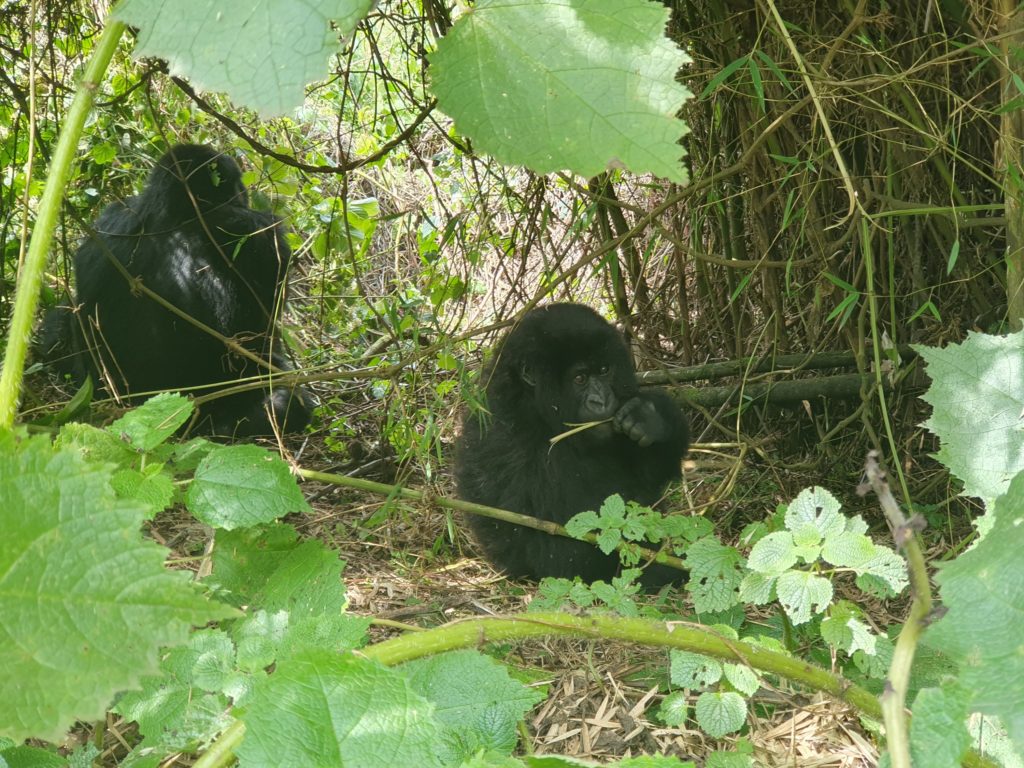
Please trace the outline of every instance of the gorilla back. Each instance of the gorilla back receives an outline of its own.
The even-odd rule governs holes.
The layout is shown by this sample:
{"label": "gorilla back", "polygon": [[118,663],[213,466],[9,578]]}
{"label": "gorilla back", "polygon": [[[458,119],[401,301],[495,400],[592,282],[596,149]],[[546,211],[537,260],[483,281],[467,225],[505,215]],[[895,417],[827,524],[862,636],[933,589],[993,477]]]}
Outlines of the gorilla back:
{"label": "gorilla back", "polygon": [[[613,493],[649,506],[658,500],[669,482],[681,476],[681,461],[689,445],[688,425],[681,411],[664,391],[640,391],[624,340],[617,330],[587,306],[565,303],[534,309],[504,338],[483,374],[488,412],[465,413],[457,447],[456,476],[460,498],[563,524],[580,511],[595,510]],[[589,544],[474,515],[465,516],[487,559],[513,577],[580,577],[586,581],[611,578],[618,570],[618,557],[606,555]],[[550,445],[550,438],[570,428],[565,425],[607,419],[611,421]],[[663,567],[645,574],[648,585],[682,578],[682,574]]]}
{"label": "gorilla back", "polygon": [[[133,400],[141,393],[231,385],[239,379],[267,372],[257,360],[285,369],[290,368],[274,329],[283,298],[290,255],[279,220],[271,215],[250,208],[238,165],[229,157],[202,145],[178,145],[169,150],[155,166],[141,195],[107,206],[75,256],[77,313],[65,312],[46,321],[46,344],[73,352],[58,368],[82,380],[87,374],[117,395]],[[309,420],[308,398],[301,389],[264,388],[215,399],[201,410],[199,431],[228,436],[246,436],[302,429]],[[153,291],[165,304],[140,291],[140,285]]]}

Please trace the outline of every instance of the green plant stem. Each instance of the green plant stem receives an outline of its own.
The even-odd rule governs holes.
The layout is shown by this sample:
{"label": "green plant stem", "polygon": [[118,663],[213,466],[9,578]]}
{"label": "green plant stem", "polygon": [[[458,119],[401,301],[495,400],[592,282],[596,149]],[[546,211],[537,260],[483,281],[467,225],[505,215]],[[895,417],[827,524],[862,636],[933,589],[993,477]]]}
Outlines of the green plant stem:
{"label": "green plant stem", "polygon": [[[296,472],[305,479],[337,485],[341,485],[393,498],[397,497],[413,501],[431,503],[440,507],[491,518],[543,531],[547,533],[573,539],[561,525],[510,511],[456,499],[445,498],[403,487],[300,468]],[[644,561],[654,562],[686,571],[686,566],[680,558],[642,547],[636,547]],[[596,545],[598,536],[587,533],[582,539]],[[627,545],[622,544],[615,549],[621,549]]]}
{"label": "green plant stem", "polygon": [[62,126],[41,199],[25,262],[18,277],[14,306],[0,380],[0,429],[10,429],[13,425],[18,406],[25,361],[48,253],[60,210],[64,192],[71,174],[79,140],[99,87],[125,27],[122,22],[109,21],[100,38],[76,91],[75,97]]}
{"label": "green plant stem", "polygon": [[[383,641],[358,652],[388,667],[450,650],[478,647],[486,643],[519,640],[537,637],[564,636],[605,640],[620,640],[641,645],[680,649],[746,665],[761,672],[775,674],[813,689],[824,692],[856,708],[863,714],[876,719],[881,717],[881,705],[873,694],[838,675],[799,659],[742,642],[722,637],[710,629],[688,622],[660,622],[609,615],[576,616],[553,612],[459,620],[440,627]],[[196,768],[221,768],[230,764],[232,751],[241,740],[244,730],[242,722],[234,722],[195,764]],[[962,764],[971,768],[996,768],[995,764],[970,752]]]}

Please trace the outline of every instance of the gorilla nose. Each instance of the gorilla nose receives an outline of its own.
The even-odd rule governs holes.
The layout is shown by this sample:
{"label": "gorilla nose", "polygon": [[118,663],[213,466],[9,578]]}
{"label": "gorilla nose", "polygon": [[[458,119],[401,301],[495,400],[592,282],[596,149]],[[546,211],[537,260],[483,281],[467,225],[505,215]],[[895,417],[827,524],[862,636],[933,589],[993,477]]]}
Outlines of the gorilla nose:
{"label": "gorilla nose", "polygon": [[584,406],[588,416],[593,420],[599,420],[609,418],[613,415],[613,405],[608,399],[597,393],[593,393],[585,397]]}

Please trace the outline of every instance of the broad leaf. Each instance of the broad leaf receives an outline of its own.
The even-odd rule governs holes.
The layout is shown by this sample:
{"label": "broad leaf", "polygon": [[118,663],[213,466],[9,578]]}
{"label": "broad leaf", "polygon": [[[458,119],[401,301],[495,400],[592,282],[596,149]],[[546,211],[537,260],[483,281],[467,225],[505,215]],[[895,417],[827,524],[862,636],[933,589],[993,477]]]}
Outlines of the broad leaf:
{"label": "broad leaf", "polygon": [[115,17],[139,29],[135,55],[166,59],[172,74],[184,76],[202,89],[226,92],[236,103],[257,109],[264,117],[283,114],[302,104],[305,84],[326,77],[330,56],[340,49],[339,36],[348,36],[373,5],[372,0],[308,0],[299,4],[282,0],[252,0],[246,3],[212,4],[206,0],[122,0]]}
{"label": "broad leaf", "polygon": [[567,169],[589,178],[609,168],[623,167],[638,173],[650,173],[684,184],[687,178],[679,159],[684,153],[678,143],[688,128],[675,116],[691,93],[675,80],[679,68],[691,59],[664,36],[669,10],[649,0],[480,0],[457,21],[430,58],[431,85],[442,109],[455,120],[457,128],[475,141],[479,148],[506,164],[522,164],[540,173]]}
{"label": "broad leaf", "polygon": [[116,499],[107,467],[85,462],[76,451],[54,450],[46,438],[19,440],[11,433],[0,434],[0,610],[0,731],[18,740],[34,736],[57,741],[74,720],[100,720],[116,692],[137,686],[141,677],[156,673],[159,647],[185,643],[190,626],[233,615],[234,610],[206,601],[190,586],[188,573],[168,571],[162,564],[167,551],[141,536],[139,526],[147,511],[141,504]]}

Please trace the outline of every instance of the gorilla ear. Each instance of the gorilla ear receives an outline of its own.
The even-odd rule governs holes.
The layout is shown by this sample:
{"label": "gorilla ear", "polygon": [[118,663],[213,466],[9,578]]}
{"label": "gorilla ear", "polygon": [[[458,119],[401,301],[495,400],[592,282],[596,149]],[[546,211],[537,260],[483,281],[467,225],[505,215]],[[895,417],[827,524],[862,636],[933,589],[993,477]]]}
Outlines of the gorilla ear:
{"label": "gorilla ear", "polygon": [[528,365],[524,363],[521,368],[520,374],[522,380],[528,387],[536,387],[536,377],[530,369]]}

